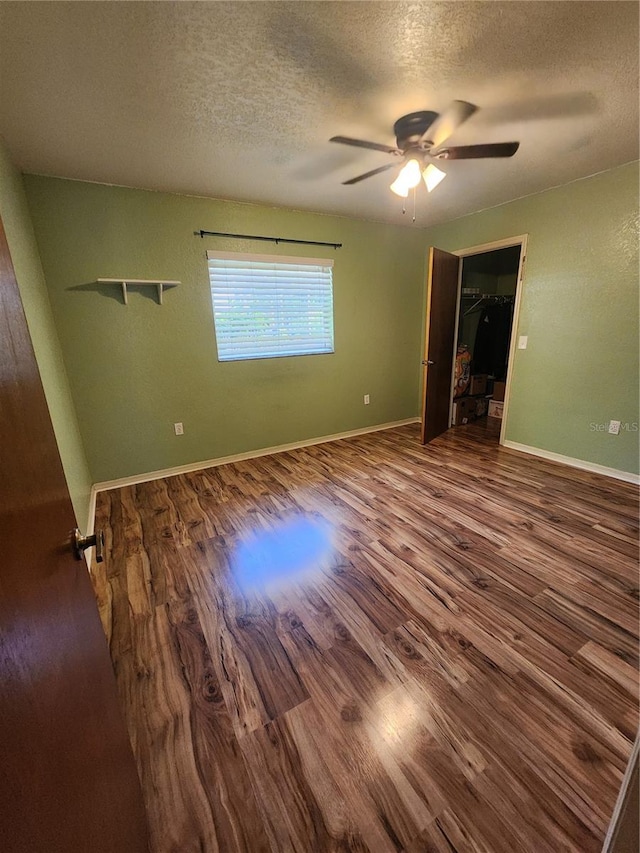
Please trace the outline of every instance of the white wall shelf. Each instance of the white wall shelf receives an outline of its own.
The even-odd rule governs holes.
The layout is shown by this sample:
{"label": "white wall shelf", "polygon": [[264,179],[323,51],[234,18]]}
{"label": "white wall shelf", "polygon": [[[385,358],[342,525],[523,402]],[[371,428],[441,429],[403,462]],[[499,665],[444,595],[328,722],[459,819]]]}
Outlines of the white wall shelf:
{"label": "white wall shelf", "polygon": [[121,284],[124,305],[128,305],[128,287],[152,287],[156,289],[158,301],[158,304],[163,305],[163,296],[164,290],[176,287],[182,283],[179,281],[155,280],[122,279],[116,278],[98,278],[96,283],[103,284]]}

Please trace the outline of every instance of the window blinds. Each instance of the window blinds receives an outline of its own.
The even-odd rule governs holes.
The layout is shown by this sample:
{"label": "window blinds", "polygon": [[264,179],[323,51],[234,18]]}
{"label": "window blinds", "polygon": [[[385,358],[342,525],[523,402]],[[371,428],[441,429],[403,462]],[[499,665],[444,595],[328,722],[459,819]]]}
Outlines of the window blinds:
{"label": "window blinds", "polygon": [[325,353],[333,353],[333,325],[332,260],[276,256],[265,256],[208,251],[207,255],[219,361],[223,361]]}

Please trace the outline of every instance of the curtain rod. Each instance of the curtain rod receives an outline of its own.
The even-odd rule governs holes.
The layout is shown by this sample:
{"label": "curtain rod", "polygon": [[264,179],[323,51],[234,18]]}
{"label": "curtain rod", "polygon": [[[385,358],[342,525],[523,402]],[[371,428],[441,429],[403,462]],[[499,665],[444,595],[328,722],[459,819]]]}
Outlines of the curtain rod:
{"label": "curtain rod", "polygon": [[341,248],[343,244],[339,243],[316,241],[301,240],[284,238],[261,236],[256,235],[236,234],[230,233],[201,230],[193,233],[197,236],[203,237],[208,236],[223,237],[264,241],[273,242],[277,244],[281,243],[326,246],[336,249]]}

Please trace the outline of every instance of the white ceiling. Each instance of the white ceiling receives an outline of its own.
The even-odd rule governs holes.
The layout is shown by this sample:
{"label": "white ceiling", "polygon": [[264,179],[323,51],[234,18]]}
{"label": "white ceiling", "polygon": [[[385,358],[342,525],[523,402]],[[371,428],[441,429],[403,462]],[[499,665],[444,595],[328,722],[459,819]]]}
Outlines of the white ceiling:
{"label": "white ceiling", "polygon": [[512,159],[446,162],[448,178],[431,194],[418,190],[417,224],[424,227],[638,159],[638,2],[474,2],[311,2],[0,2],[0,129],[18,165],[27,172],[262,203],[409,224],[412,216],[401,216],[402,202],[388,190],[394,171],[345,188],[340,182],[389,161],[389,155],[328,143],[337,133],[395,145],[392,123],[404,113],[425,109],[441,111],[452,98],[471,101],[481,108],[450,141],[450,145],[519,140],[522,147]]}

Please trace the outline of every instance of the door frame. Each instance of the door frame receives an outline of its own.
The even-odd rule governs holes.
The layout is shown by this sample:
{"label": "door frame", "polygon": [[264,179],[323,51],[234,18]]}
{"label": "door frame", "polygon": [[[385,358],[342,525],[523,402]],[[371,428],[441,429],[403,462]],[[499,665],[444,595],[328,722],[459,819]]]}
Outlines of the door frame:
{"label": "door frame", "polygon": [[[517,276],[515,297],[511,328],[511,337],[509,349],[502,420],[500,429],[499,444],[504,445],[506,438],[506,431],[510,393],[517,342],[524,281],[524,267],[527,255],[528,233],[516,236],[457,250],[450,252],[462,260],[466,257],[494,251],[519,245],[521,248]],[[456,320],[454,340],[454,369],[452,373],[451,386],[450,423],[452,419],[453,407],[453,389],[455,365],[455,359],[459,327],[462,278],[462,263],[460,263]]]}

